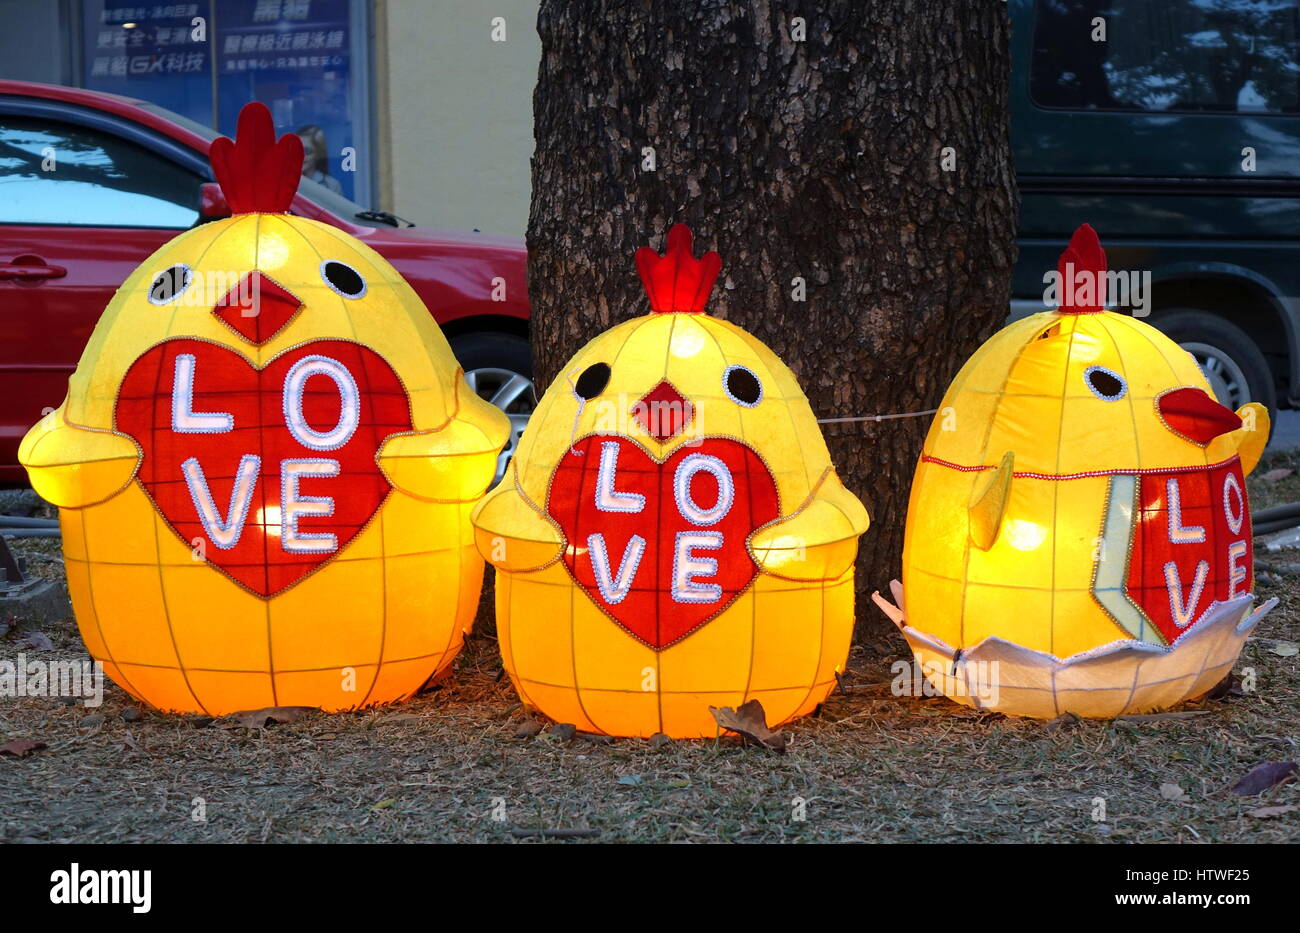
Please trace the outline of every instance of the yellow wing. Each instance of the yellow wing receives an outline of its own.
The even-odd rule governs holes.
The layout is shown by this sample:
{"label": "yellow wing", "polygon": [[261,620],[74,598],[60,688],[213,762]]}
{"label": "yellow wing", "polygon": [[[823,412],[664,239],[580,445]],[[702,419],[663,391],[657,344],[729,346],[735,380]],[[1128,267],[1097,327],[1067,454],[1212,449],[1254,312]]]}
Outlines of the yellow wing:
{"label": "yellow wing", "polygon": [[28,431],[19,447],[19,461],[26,469],[33,488],[46,501],[63,508],[79,508],[103,502],[120,492],[132,481],[141,459],[141,453],[135,442],[127,436],[110,430],[86,428],[67,422],[62,406],[46,416]]}
{"label": "yellow wing", "polygon": [[1231,435],[1236,442],[1244,476],[1249,475],[1257,464],[1265,448],[1270,432],[1270,418],[1266,406],[1253,402],[1244,405],[1236,411],[1244,425]]}
{"label": "yellow wing", "polygon": [[376,458],[379,467],[391,484],[407,494],[425,501],[446,502],[472,502],[482,496],[495,474],[498,455],[507,443],[512,429],[509,419],[502,411],[467,391],[459,391],[457,398],[457,410],[451,419],[436,429],[391,435],[381,446]]}
{"label": "yellow wing", "polygon": [[560,558],[564,545],[564,538],[559,528],[524,492],[518,481],[515,462],[511,461],[501,483],[476,506],[471,515],[477,546],[484,559],[500,570],[508,572],[529,572],[542,569]]}
{"label": "yellow wing", "polygon": [[750,553],[763,572],[778,577],[797,580],[827,580],[839,578],[856,559],[858,539],[869,527],[869,515],[859,499],[846,489],[832,469],[828,468],[807,501],[788,516],[765,525],[751,536],[749,544]]}
{"label": "yellow wing", "polygon": [[996,540],[1009,497],[1014,465],[1014,453],[1008,450],[986,484],[981,488],[977,485],[977,490],[969,506],[969,525],[971,541],[979,548],[986,551],[990,549]]}

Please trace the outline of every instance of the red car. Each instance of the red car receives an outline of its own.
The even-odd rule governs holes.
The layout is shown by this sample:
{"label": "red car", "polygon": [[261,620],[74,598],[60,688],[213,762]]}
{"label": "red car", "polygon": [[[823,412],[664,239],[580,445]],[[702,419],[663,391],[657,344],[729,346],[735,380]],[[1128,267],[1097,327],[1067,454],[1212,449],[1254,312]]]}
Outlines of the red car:
{"label": "red car", "polygon": [[[102,311],[130,272],[180,231],[228,213],[212,177],[207,152],[216,132],[147,102],[73,88],[0,80],[0,485],[26,482],[17,460],[18,444],[28,428],[65,398],[67,382]],[[500,459],[503,466],[535,402],[527,334],[526,254],[523,239],[419,228],[387,212],[367,210],[311,180],[302,179],[291,211],[333,225],[361,239],[381,254],[406,278],[444,330],[474,390],[508,412],[516,425],[515,439]]]}

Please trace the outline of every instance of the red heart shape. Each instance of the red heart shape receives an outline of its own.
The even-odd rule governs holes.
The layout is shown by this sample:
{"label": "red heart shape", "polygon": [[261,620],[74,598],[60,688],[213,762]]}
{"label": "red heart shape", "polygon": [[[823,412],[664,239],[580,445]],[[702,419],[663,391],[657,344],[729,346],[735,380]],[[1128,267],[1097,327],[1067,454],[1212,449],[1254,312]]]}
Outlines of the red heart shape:
{"label": "red heart shape", "polygon": [[[340,553],[372,518],[391,488],[374,459],[380,445],[390,434],[413,429],[406,390],[388,363],[368,348],[346,341],[315,341],[279,355],[260,370],[234,351],[207,341],[180,337],[155,346],[131,364],[118,392],[114,426],[135,439],[144,454],[137,476],[164,519],[187,546],[200,539],[208,562],[254,593],[268,598],[290,587]],[[292,374],[292,387],[286,404],[286,382]],[[281,522],[286,513],[293,518],[288,528]]]}
{"label": "red heart shape", "polygon": [[750,584],[758,570],[746,546],[751,532],[780,516],[780,505],[775,483],[765,463],[751,448],[733,439],[712,437],[682,447],[660,462],[638,444],[621,436],[597,435],[581,439],[566,452],[552,475],[547,502],[548,513],[559,523],[568,543],[563,558],[571,576],[600,608],[633,637],[658,651],[672,645],[722,613]]}
{"label": "red heart shape", "polygon": [[1120,553],[1119,561],[1128,560],[1126,593],[1170,646],[1176,643],[1213,605],[1253,591],[1253,543],[1251,517],[1246,496],[1246,484],[1239,460],[1234,456],[1230,461],[1200,469],[1140,473],[1128,555]]}

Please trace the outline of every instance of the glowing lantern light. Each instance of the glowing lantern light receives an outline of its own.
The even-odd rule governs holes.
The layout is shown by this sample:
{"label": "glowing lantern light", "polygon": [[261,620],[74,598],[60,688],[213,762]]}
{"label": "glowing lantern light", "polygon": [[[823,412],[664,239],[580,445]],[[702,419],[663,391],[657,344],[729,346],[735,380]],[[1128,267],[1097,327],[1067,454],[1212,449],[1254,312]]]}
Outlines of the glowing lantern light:
{"label": "glowing lantern light", "polygon": [[278,705],[305,705],[337,710],[408,697],[455,656],[474,616],[483,572],[468,518],[489,482],[510,428],[504,415],[468,391],[447,342],[417,296],[383,257],[334,227],[286,213],[298,184],[302,144],[293,134],[275,140],[271,115],[261,104],[249,104],[240,115],[237,142],[219,138],[211,148],[213,166],[234,216],[187,231],[166,244],[132,274],[107,307],[85,350],[63,405],[30,430],[19,452],[35,490],[60,508],[65,560],[74,609],[85,644],[120,687],[162,710],[220,713]]}
{"label": "glowing lantern light", "polygon": [[959,703],[1044,719],[1068,712],[1096,718],[1164,708],[1207,691],[1228,673],[1250,631],[1277,600],[1254,609],[1250,518],[1243,478],[1255,467],[1270,431],[1267,409],[1251,402],[1235,413],[1217,403],[1193,358],[1156,329],[1134,318],[1104,310],[1106,259],[1094,231],[1086,225],[1077,230],[1057,270],[1062,307],[1014,322],[990,339],[957,373],[927,438],[914,479],[905,538],[902,586],[893,586],[902,609],[876,599],[901,628],[932,685]]}
{"label": "glowing lantern light", "polygon": [[627,736],[712,737],[718,730],[708,708],[759,699],[773,725],[807,713],[825,698],[846,658],[853,625],[853,562],[869,518],[859,501],[840,484],[808,402],[789,369],[764,345],[740,328],[702,313],[722,263],[716,252],[695,260],[687,227],[670,230],[664,257],[645,247],[635,257],[653,312],[621,324],[590,341],[564,368],[541,400],[502,484],[485,498],[472,515],[481,552],[497,569],[497,629],[506,668],[525,704],[582,730]]}

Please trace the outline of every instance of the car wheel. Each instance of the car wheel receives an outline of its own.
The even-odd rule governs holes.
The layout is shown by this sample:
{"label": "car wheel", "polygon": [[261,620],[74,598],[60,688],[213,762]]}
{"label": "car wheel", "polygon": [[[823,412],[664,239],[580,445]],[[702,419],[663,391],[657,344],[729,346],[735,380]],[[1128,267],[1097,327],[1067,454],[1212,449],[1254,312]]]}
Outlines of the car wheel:
{"label": "car wheel", "polygon": [[1151,322],[1195,358],[1220,403],[1234,410],[1251,400],[1267,406],[1271,420],[1276,423],[1276,387],[1269,365],[1256,342],[1239,327],[1222,317],[1208,312],[1181,309],[1165,312]]}
{"label": "car wheel", "polygon": [[492,486],[499,482],[537,403],[536,391],[532,378],[531,350],[527,341],[517,335],[498,333],[471,333],[454,338],[449,342],[464,371],[467,384],[477,395],[504,411],[511,421],[512,431],[509,441],[499,457]]}

